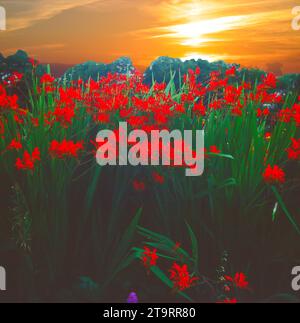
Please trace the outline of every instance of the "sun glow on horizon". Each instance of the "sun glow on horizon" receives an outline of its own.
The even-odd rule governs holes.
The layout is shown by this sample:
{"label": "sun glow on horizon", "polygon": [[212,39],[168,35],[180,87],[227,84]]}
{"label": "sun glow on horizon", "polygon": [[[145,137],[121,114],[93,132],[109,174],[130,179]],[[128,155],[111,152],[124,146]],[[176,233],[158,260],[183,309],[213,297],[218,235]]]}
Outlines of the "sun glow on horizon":
{"label": "sun glow on horizon", "polygon": [[209,38],[204,36],[239,28],[243,24],[249,24],[249,17],[245,15],[238,16],[230,16],[206,20],[201,20],[175,25],[159,28],[163,32],[159,35],[154,36],[154,38],[172,38],[177,40],[180,45],[186,46],[195,47],[208,42],[215,41],[219,40],[216,38]]}
{"label": "sun glow on horizon", "polygon": [[225,55],[218,55],[208,54],[204,54],[193,52],[189,53],[188,53],[184,56],[180,58],[183,61],[194,60],[192,59],[196,60],[200,59],[205,60],[209,62],[213,62],[226,59],[229,56]]}

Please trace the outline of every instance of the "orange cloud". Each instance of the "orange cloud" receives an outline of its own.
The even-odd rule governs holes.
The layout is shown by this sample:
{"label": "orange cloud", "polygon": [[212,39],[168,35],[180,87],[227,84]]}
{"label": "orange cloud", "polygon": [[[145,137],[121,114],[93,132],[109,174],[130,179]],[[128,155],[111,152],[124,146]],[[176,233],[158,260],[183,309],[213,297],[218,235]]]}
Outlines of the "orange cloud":
{"label": "orange cloud", "polygon": [[292,0],[143,0],[136,1],[130,0],[63,0],[35,0],[17,1],[6,0],[1,3],[7,7],[9,32],[0,32],[0,53],[9,54],[16,48],[25,48],[32,55],[37,55],[40,60],[49,62],[76,63],[91,60],[107,62],[124,55],[131,57],[137,66],[147,65],[158,56],[170,56],[182,58],[203,58],[211,60],[223,59],[229,62],[235,62],[244,65],[265,68],[271,64],[281,64],[285,72],[300,72],[299,55],[300,31],[296,31],[291,28],[292,10],[297,4]]}
{"label": "orange cloud", "polygon": [[26,28],[34,24],[39,21],[49,19],[67,10],[86,5],[98,2],[99,0],[53,0],[49,1],[45,0],[33,0],[19,1],[3,0],[1,4],[7,11],[9,13],[8,20],[8,30],[13,31]]}

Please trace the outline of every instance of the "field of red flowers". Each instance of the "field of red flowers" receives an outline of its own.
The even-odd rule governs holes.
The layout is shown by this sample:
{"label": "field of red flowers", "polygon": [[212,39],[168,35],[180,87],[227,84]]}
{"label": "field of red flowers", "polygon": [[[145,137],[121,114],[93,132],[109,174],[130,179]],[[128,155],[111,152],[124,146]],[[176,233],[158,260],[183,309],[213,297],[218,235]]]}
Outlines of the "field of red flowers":
{"label": "field of red flowers", "polygon": [[[204,84],[199,82],[200,69],[192,70],[180,80],[180,88],[176,90],[173,73],[169,83],[145,85],[139,72],[126,75],[108,75],[97,80],[67,82],[62,79],[54,79],[50,73],[37,78],[34,65],[31,76],[14,73],[0,83],[0,139],[1,193],[0,236],[3,242],[0,253],[8,263],[15,263],[13,291],[10,297],[15,300],[108,301],[125,302],[128,295],[143,302],[233,302],[279,300],[297,300],[297,295],[290,288],[292,266],[300,263],[300,218],[298,197],[300,192],[300,97],[295,93],[277,93],[276,88],[276,77],[270,73],[253,83],[237,82],[235,66],[223,73],[214,71]],[[132,129],[154,130],[173,129],[205,130],[205,171],[202,177],[186,177],[182,167],[163,167],[99,166],[96,162],[96,135],[100,129],[116,130],[120,121],[126,121]],[[19,86],[26,83],[26,91],[20,94]]]}

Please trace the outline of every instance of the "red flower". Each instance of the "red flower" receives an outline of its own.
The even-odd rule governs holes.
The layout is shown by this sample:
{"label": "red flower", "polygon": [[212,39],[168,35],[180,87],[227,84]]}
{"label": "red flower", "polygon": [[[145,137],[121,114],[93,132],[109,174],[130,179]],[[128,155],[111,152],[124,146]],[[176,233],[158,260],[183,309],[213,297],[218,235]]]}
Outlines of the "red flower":
{"label": "red flower", "polygon": [[126,108],[120,110],[120,117],[123,118],[127,118],[131,114],[133,110],[132,108],[128,109],[124,109]]}
{"label": "red flower", "polygon": [[13,84],[15,84],[20,81],[21,81],[22,77],[23,79],[23,74],[16,71],[17,72],[13,72],[11,76],[9,76],[7,80],[9,80],[7,81]]}
{"label": "red flower", "polygon": [[34,67],[36,67],[38,65],[38,61],[33,58],[28,58],[28,62]]}
{"label": "red flower", "polygon": [[156,92],[165,91],[166,87],[166,83],[155,83],[154,87],[154,91]]}
{"label": "red flower", "polygon": [[271,138],[272,134],[269,132],[268,131],[265,135],[265,138],[268,142]]}
{"label": "red flower", "polygon": [[236,68],[237,67],[233,66],[231,68],[226,71],[225,75],[229,77],[234,76],[235,76],[236,72]]}
{"label": "red flower", "polygon": [[66,107],[62,108],[56,107],[54,113],[53,111],[54,118],[55,116],[55,121],[59,122],[65,128],[66,128],[72,124],[72,121],[75,116],[75,114],[74,109],[70,107]]}
{"label": "red flower", "polygon": [[41,159],[40,155],[40,151],[38,147],[34,148],[34,149],[32,153],[32,158],[33,162],[38,161],[42,160]]}
{"label": "red flower", "polygon": [[131,116],[128,120],[128,124],[134,128],[140,127],[144,125],[148,120],[149,119],[145,116]]}
{"label": "red flower", "polygon": [[293,116],[293,114],[291,110],[292,109],[286,108],[285,109],[281,109],[278,114],[278,117],[281,122],[289,123],[291,120]]}
{"label": "red flower", "polygon": [[30,155],[28,151],[25,151],[23,155],[23,159],[19,158],[17,158],[15,165],[18,170],[33,170],[34,168],[35,163],[38,161],[40,161],[40,152],[38,147],[35,147],[33,151],[31,155]]}
{"label": "red flower", "polygon": [[16,139],[12,139],[11,143],[7,146],[7,149],[10,150],[18,150],[22,149],[22,143],[20,142]]}
{"label": "red flower", "polygon": [[272,88],[276,88],[277,80],[276,76],[272,73],[269,73],[265,76],[263,76],[263,85],[266,87]]}
{"label": "red flower", "polygon": [[45,74],[41,77],[40,81],[42,84],[46,84],[53,83],[55,79],[54,77],[53,77],[49,74]]}
{"label": "red flower", "polygon": [[238,105],[237,105],[233,107],[232,111],[231,111],[233,116],[242,116],[243,114],[243,112],[242,107],[241,107]]}
{"label": "red flower", "polygon": [[222,100],[214,100],[216,101],[212,101],[209,106],[209,108],[216,110],[222,109],[223,105],[223,104]]}
{"label": "red flower", "polygon": [[218,149],[218,147],[214,145],[210,147],[210,153],[219,154],[222,152]]}
{"label": "red flower", "polygon": [[37,118],[31,118],[32,125],[35,127],[38,127],[39,125],[39,119]]}
{"label": "red flower", "polygon": [[146,187],[144,182],[136,180],[133,181],[133,186],[134,190],[139,191],[144,191]]}
{"label": "red flower", "polygon": [[199,279],[198,277],[191,277],[191,276],[188,271],[188,267],[185,263],[182,267],[176,263],[174,263],[173,266],[170,271],[170,279],[173,283],[174,287],[175,288],[181,291],[182,291],[193,286]]}
{"label": "red flower", "polygon": [[291,160],[300,160],[300,139],[296,140],[298,139],[291,138],[292,142],[291,146],[287,149],[288,157]]}
{"label": "red flower", "polygon": [[99,90],[100,86],[100,83],[99,82],[95,82],[92,78],[89,83],[88,82],[87,86],[90,90],[91,92]]}
{"label": "red flower", "polygon": [[50,144],[49,152],[52,157],[53,158],[57,158],[62,159],[68,157],[70,157],[77,158],[80,151],[83,150],[83,142],[79,142],[75,143],[72,141],[68,141],[65,139],[61,142],[59,142],[55,140],[53,140]]}
{"label": "red flower", "polygon": [[285,181],[285,173],[280,167],[276,165],[273,167],[270,165],[268,165],[263,175],[263,177],[266,183],[272,184],[277,183],[284,183]]}
{"label": "red flower", "polygon": [[241,272],[242,273],[236,273],[234,277],[235,278],[233,278],[229,276],[225,276],[225,279],[230,282],[231,282],[237,287],[241,289],[247,289],[249,285],[248,281],[246,280],[247,278],[245,274]]}
{"label": "red flower", "polygon": [[259,108],[257,110],[257,117],[265,117],[269,116],[270,112],[271,111],[267,108],[266,108],[262,110]]}
{"label": "red flower", "polygon": [[155,112],[154,115],[154,119],[156,124],[161,125],[166,124],[168,121],[168,117],[167,119],[166,115],[161,112]]}
{"label": "red flower", "polygon": [[24,124],[24,122],[23,118],[21,118],[18,114],[14,114],[14,116],[13,116],[16,123],[20,124]]}
{"label": "red flower", "polygon": [[197,115],[205,116],[206,114],[206,109],[202,102],[198,103],[197,103],[194,105],[193,112]]}
{"label": "red flower", "polygon": [[94,116],[94,121],[97,122],[104,124],[108,123],[110,120],[110,115],[106,113],[99,113]]}
{"label": "red flower", "polygon": [[159,258],[157,254],[157,249],[150,250],[148,247],[144,247],[144,251],[141,259],[144,266],[148,269],[153,266],[156,266],[158,258]]}
{"label": "red flower", "polygon": [[164,176],[163,176],[156,172],[153,172],[152,175],[154,181],[159,184],[163,184],[165,180]]}

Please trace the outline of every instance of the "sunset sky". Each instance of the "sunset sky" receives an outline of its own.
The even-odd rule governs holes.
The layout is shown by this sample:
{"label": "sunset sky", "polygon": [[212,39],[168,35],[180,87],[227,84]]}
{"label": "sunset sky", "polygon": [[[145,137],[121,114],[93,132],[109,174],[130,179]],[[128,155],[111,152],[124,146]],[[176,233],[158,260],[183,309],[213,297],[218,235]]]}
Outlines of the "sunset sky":
{"label": "sunset sky", "polygon": [[6,55],[13,53],[18,49],[24,49],[32,56],[43,62],[73,64],[91,60],[99,62],[110,62],[121,56],[129,56],[137,67],[144,67],[159,56],[170,56],[184,59],[193,58],[201,58],[211,60],[222,60],[239,63],[245,66],[257,67],[280,72],[300,72],[300,31],[293,30],[291,26],[293,7],[300,6],[300,0],[293,1],[289,0],[195,0],[66,0],[28,0],[24,1],[10,0],[0,1],[0,5],[7,10],[7,31],[0,31],[0,52]]}

